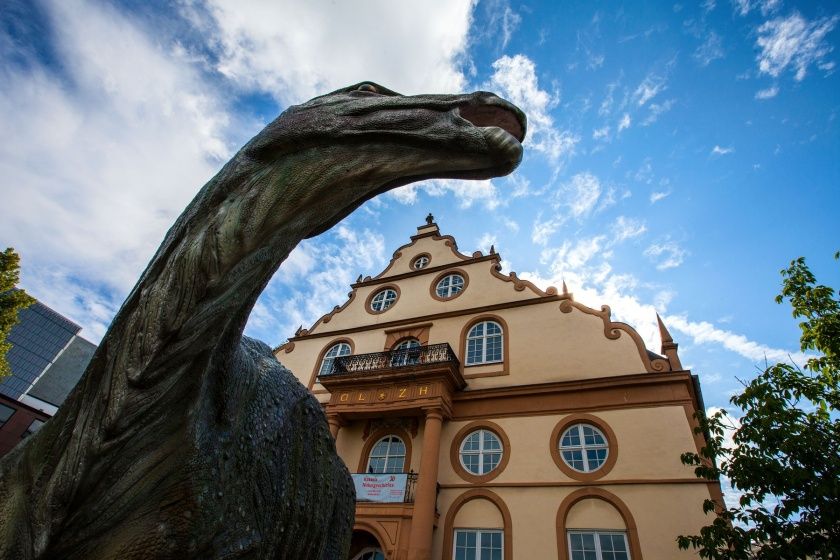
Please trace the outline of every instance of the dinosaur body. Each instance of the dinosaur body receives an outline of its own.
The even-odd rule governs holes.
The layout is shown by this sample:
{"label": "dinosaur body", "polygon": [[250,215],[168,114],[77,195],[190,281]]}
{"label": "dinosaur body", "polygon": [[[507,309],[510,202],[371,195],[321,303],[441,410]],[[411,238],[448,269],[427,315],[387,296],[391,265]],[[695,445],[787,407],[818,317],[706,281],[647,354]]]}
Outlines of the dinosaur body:
{"label": "dinosaur body", "polygon": [[519,110],[491,94],[404,97],[374,84],[366,83],[336,91],[286,111],[241,149],[198,194],[177,221],[117,314],[83,377],[54,418],[0,461],[0,559],[41,560],[297,558],[341,559],[346,554],[353,522],[354,494],[351,478],[337,454],[320,405],[289,371],[278,364],[266,345],[241,336],[254,302],[280,264],[301,240],[326,230],[366,200],[391,188],[429,177],[487,178],[511,172],[520,162],[526,120]]}

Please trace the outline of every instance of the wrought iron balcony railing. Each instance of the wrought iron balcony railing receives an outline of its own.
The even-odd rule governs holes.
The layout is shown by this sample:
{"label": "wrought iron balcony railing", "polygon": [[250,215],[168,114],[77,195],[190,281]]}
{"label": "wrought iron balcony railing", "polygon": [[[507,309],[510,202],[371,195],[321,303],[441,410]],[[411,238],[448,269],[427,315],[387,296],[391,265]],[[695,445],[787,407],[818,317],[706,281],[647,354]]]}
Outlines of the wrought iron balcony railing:
{"label": "wrought iron balcony railing", "polygon": [[452,364],[457,367],[459,363],[457,357],[448,343],[437,344],[404,349],[373,353],[343,356],[335,358],[330,371],[319,376],[324,377],[353,373],[374,373],[395,368],[412,367],[430,364]]}

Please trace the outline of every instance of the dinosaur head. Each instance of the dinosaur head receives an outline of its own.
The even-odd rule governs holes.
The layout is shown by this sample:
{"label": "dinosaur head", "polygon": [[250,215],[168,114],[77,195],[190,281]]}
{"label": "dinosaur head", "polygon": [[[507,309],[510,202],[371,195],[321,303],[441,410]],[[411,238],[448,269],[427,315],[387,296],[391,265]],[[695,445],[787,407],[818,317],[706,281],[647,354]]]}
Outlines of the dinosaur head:
{"label": "dinosaur head", "polygon": [[[332,226],[365,201],[387,190],[416,181],[433,178],[484,179],[505,175],[513,171],[521,161],[526,127],[526,116],[518,107],[491,93],[481,91],[468,94],[404,96],[372,82],[362,82],[316,98],[287,110],[246,146],[247,153],[258,160],[267,161],[293,153],[307,152],[315,159],[329,160],[333,166],[344,166],[348,175],[346,181],[323,184],[323,192],[314,192],[311,196],[332,199],[330,215],[307,236],[317,235]],[[341,188],[352,192],[337,193]]]}

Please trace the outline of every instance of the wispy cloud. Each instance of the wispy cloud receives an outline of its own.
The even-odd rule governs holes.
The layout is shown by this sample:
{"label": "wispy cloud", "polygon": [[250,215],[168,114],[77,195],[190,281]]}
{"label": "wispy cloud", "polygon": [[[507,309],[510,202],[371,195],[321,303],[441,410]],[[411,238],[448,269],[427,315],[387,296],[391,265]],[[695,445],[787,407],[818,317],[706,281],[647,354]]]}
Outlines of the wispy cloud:
{"label": "wispy cloud", "polygon": [[776,78],[789,68],[793,71],[795,80],[800,81],[804,79],[809,66],[823,63],[824,59],[834,48],[826,41],[826,36],[835,28],[840,16],[825,17],[814,21],[810,21],[796,12],[785,18],[779,18],[766,22],[759,27],[756,43],[760,50],[757,59],[760,73],[767,74]]}
{"label": "wispy cloud", "polygon": [[581,139],[572,132],[557,129],[549,110],[559,102],[559,96],[548,92],[540,87],[536,73],[536,64],[525,55],[516,55],[512,57],[506,55],[492,63],[494,72],[490,79],[490,87],[501,94],[520,107],[529,115],[529,135],[525,142],[533,149],[544,154],[554,163],[573,154],[575,147]]}
{"label": "wispy cloud", "polygon": [[593,130],[592,137],[595,140],[609,140],[610,130],[610,126],[604,126],[604,127]]}
{"label": "wispy cloud", "polygon": [[613,243],[619,243],[625,240],[640,236],[648,230],[643,220],[636,219],[623,216],[619,216],[611,227],[613,235]]}
{"label": "wispy cloud", "polygon": [[647,247],[643,254],[652,262],[654,262],[658,270],[665,270],[678,267],[682,264],[687,255],[687,251],[681,247],[678,243],[672,240],[666,240],[660,243],[654,243]]}
{"label": "wispy cloud", "polygon": [[723,58],[725,54],[721,37],[713,31],[709,31],[703,42],[695,51],[693,55],[701,66],[707,66],[714,61]]}
{"label": "wispy cloud", "polygon": [[675,103],[675,99],[670,99],[660,103],[651,103],[649,106],[649,114],[641,123],[642,126],[648,126],[656,122],[661,115],[671,110]]}
{"label": "wispy cloud", "polygon": [[418,201],[418,194],[421,190],[430,196],[437,197],[452,195],[458,202],[458,206],[463,209],[470,208],[476,204],[480,204],[486,208],[492,210],[500,206],[501,200],[498,194],[498,190],[493,181],[489,180],[472,181],[453,179],[433,179],[403,186],[388,192],[386,196],[403,204],[412,205]]}
{"label": "wispy cloud", "polygon": [[665,90],[667,86],[665,78],[654,74],[649,74],[639,85],[633,94],[636,104],[641,107],[660,93]]}
{"label": "wispy cloud", "polygon": [[650,194],[649,200],[652,205],[667,197],[671,194],[671,191],[655,191]]}
{"label": "wispy cloud", "polygon": [[721,147],[720,145],[716,145],[711,149],[711,154],[718,156],[730,154],[734,152],[734,148],[730,147]]}
{"label": "wispy cloud", "polygon": [[756,9],[760,11],[762,15],[767,15],[778,10],[782,4],[782,0],[734,0],[734,5],[738,14],[744,16]]}
{"label": "wispy cloud", "polygon": [[578,218],[588,215],[595,208],[602,191],[602,187],[598,178],[592,174],[587,172],[575,174],[568,183],[565,183],[561,188],[560,200],[566,201],[562,203],[568,207],[572,216]]}
{"label": "wispy cloud", "polygon": [[628,113],[624,113],[618,124],[617,128],[618,134],[631,126],[631,118]]}
{"label": "wispy cloud", "polygon": [[774,97],[778,94],[779,90],[778,86],[773,86],[768,88],[757,91],[755,95],[755,99],[764,100],[769,99]]}

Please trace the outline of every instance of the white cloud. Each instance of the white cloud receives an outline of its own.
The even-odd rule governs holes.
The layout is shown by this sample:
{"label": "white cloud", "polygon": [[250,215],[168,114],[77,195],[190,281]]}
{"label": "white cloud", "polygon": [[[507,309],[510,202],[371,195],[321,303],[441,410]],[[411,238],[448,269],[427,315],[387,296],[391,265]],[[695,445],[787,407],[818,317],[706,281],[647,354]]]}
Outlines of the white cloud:
{"label": "white cloud", "polygon": [[755,362],[763,364],[766,358],[769,362],[792,361],[801,365],[807,360],[807,356],[800,352],[790,352],[786,350],[778,349],[750,340],[744,336],[730,331],[718,328],[706,321],[690,321],[685,315],[672,315],[664,318],[668,326],[692,337],[693,344],[718,344],[729,350]]}
{"label": "white cloud", "polygon": [[23,286],[45,302],[73,318],[86,329],[85,337],[98,338],[111,318],[100,313],[102,309],[116,310],[182,208],[229,154],[228,139],[232,126],[242,127],[237,136],[254,129],[256,123],[234,123],[213,87],[208,85],[178,51],[166,50],[108,5],[69,1],[45,4],[44,9],[54,26],[53,42],[57,59],[65,74],[61,79],[42,68],[0,67],[0,129],[14,131],[15,141],[0,143],[0,170],[7,185],[14,185],[14,196],[6,196],[0,210],[0,236],[23,253]]}
{"label": "white cloud", "polygon": [[611,112],[614,101],[614,94],[615,90],[618,86],[618,82],[613,82],[607,85],[607,93],[599,108],[598,115],[605,116]]}
{"label": "white cloud", "polygon": [[595,140],[609,140],[610,128],[608,125],[601,128],[593,130],[592,137]]}
{"label": "white cloud", "polygon": [[547,220],[543,221],[540,215],[535,220],[532,229],[531,239],[536,244],[545,246],[548,242],[549,238],[557,231],[564,221],[561,217],[556,216]]}
{"label": "white cloud", "polygon": [[780,0],[734,0],[734,4],[740,16],[744,16],[756,9],[760,10],[761,14],[766,16],[768,14],[776,11],[781,7],[782,1]]}
{"label": "white cloud", "polygon": [[654,204],[659,201],[665,198],[671,194],[671,191],[655,191],[650,194],[650,204]]}
{"label": "white cloud", "polygon": [[441,197],[450,194],[454,196],[460,208],[469,208],[478,203],[491,210],[496,208],[501,204],[495,184],[490,180],[433,179],[403,186],[388,192],[386,196],[406,205],[412,205],[418,201],[418,194],[421,190],[432,197]]}
{"label": "white cloud", "polygon": [[633,96],[638,106],[642,106],[652,99],[667,88],[665,78],[650,73],[639,85],[635,91]]}
{"label": "white cloud", "polygon": [[825,40],[827,34],[833,30],[840,18],[840,16],[825,17],[815,21],[808,21],[795,11],[786,18],[778,18],[766,22],[759,27],[756,42],[761,51],[757,56],[759,72],[777,77],[790,67],[797,81],[803,80],[810,65],[822,63],[824,58],[834,49]]}
{"label": "white cloud", "polygon": [[563,185],[558,193],[557,198],[564,205],[568,207],[571,213],[576,219],[587,215],[594,209],[602,191],[602,189],[599,179],[590,173],[586,172],[575,174],[568,182]]}
{"label": "white cloud", "polygon": [[650,261],[655,263],[658,270],[665,270],[678,267],[682,264],[688,252],[672,240],[666,240],[661,243],[654,243],[647,247],[643,253]]}
{"label": "white cloud", "polygon": [[715,60],[723,58],[725,54],[721,37],[714,32],[710,31],[701,45],[695,51],[693,55],[700,65],[705,67]]}
{"label": "white cloud", "polygon": [[624,130],[630,127],[631,123],[631,118],[628,113],[624,113],[618,124],[617,128],[619,133]]}
{"label": "white cloud", "polygon": [[[482,251],[485,254],[489,254],[491,246],[494,246],[498,245],[497,235],[493,234],[489,232],[485,232],[476,242],[477,249]],[[496,247],[497,252],[499,247]]]}
{"label": "white cloud", "polygon": [[465,80],[458,61],[465,53],[474,2],[470,0],[431,0],[423,2],[401,2],[373,1],[362,4],[316,0],[301,2],[290,0],[250,3],[247,10],[237,0],[209,0],[204,18],[200,13],[192,19],[205,27],[204,33],[217,37],[218,71],[240,87],[268,92],[283,104],[296,103],[336,88],[368,79],[403,93],[454,92],[464,90]]}
{"label": "white cloud", "polygon": [[647,231],[647,228],[644,221],[623,216],[619,216],[611,228],[614,237],[611,243],[619,243],[625,240],[641,235]]}
{"label": "white cloud", "polygon": [[778,94],[779,90],[778,86],[773,86],[768,88],[757,91],[754,98],[761,100],[769,99],[774,97]]}
{"label": "white cloud", "polygon": [[719,145],[715,145],[711,151],[711,155],[726,155],[734,152],[734,148],[730,147],[722,147]]}
{"label": "white cloud", "polygon": [[527,114],[529,131],[525,144],[531,148],[544,154],[553,162],[572,155],[575,147],[581,138],[569,131],[561,131],[556,128],[550,111],[559,101],[558,96],[540,88],[537,77],[535,63],[526,56],[519,54],[512,57],[504,56],[492,63],[494,71],[489,84],[491,90],[496,91],[520,107]]}
{"label": "white cloud", "polygon": [[651,103],[649,106],[649,114],[641,124],[643,126],[648,126],[656,122],[661,115],[671,110],[671,109],[675,103],[675,99],[669,99],[662,103]]}

